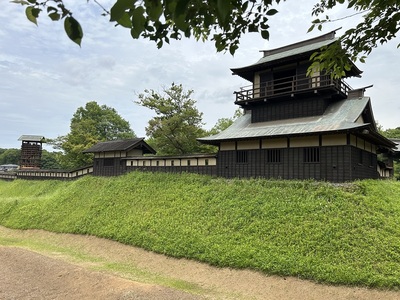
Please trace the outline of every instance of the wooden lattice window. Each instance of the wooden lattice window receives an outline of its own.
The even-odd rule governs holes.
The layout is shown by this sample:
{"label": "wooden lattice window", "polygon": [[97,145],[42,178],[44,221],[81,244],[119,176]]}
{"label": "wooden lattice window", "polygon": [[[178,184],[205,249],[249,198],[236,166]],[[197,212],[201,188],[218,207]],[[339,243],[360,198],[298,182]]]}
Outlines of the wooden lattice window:
{"label": "wooden lattice window", "polygon": [[306,163],[319,163],[320,161],[320,149],[316,147],[311,147],[309,148],[304,148],[304,154],[303,161]]}
{"label": "wooden lattice window", "polygon": [[269,163],[281,163],[281,149],[268,149],[266,152],[266,162]]}
{"label": "wooden lattice window", "polygon": [[248,161],[248,151],[243,150],[239,150],[237,151],[236,152],[236,163],[247,163]]}

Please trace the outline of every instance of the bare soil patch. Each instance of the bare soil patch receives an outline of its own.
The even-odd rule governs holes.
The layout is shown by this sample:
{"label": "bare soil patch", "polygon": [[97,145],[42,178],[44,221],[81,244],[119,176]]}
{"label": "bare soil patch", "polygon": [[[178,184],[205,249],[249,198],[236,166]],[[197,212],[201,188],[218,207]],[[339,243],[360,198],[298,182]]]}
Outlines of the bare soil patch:
{"label": "bare soil patch", "polygon": [[365,288],[324,285],[291,277],[287,278],[266,275],[248,270],[237,270],[216,268],[208,265],[188,260],[171,258],[108,240],[87,236],[54,233],[36,230],[19,231],[0,227],[0,243],[9,245],[0,247],[0,299],[147,299],[280,299],[375,299],[400,299],[400,292],[375,290]]}

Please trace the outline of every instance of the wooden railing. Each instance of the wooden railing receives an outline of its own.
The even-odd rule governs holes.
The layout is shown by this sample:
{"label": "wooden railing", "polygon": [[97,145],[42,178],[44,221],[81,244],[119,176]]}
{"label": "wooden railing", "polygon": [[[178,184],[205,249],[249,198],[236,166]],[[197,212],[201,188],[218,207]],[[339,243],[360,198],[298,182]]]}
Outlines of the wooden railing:
{"label": "wooden railing", "polygon": [[290,95],[299,92],[310,90],[314,90],[330,88],[342,94],[347,96],[349,91],[352,89],[347,83],[340,79],[334,79],[329,75],[307,77],[306,74],[300,74],[298,75],[259,83],[261,84],[243,87],[238,91],[235,92],[236,96],[236,103],[246,102],[256,100],[260,98],[265,98],[286,95]]}

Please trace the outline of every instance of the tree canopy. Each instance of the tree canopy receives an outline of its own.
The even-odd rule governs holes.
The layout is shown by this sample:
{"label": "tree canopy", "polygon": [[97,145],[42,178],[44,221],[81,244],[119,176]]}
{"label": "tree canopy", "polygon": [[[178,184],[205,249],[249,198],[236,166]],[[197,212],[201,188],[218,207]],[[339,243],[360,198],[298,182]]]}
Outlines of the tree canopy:
{"label": "tree canopy", "polygon": [[[390,139],[400,139],[400,127],[395,127],[397,128],[391,128],[384,130],[380,129],[380,133],[386,137]],[[398,152],[397,154],[395,154],[393,158],[394,166],[394,177],[400,180],[400,156]]]}
{"label": "tree canopy", "polygon": [[[143,38],[154,41],[159,49],[171,39],[179,40],[185,37],[193,37],[197,40],[211,40],[215,42],[216,51],[228,51],[233,55],[238,48],[242,35],[251,32],[257,32],[265,39],[269,39],[270,35],[268,22],[270,17],[274,16],[278,11],[274,8],[281,0],[156,0],[116,0],[110,9],[103,7],[100,0],[92,0],[102,8],[104,16],[109,16],[110,21],[130,30],[133,39]],[[310,13],[314,19],[311,24],[309,31],[316,29],[322,30],[324,24],[340,20],[331,19],[327,12],[339,5],[345,5],[353,14],[340,18],[342,19],[362,13],[362,21],[346,31],[337,43],[324,49],[313,57],[314,63],[312,68],[324,69],[331,72],[333,76],[338,77],[343,76],[345,71],[350,65],[348,59],[364,61],[366,56],[376,47],[394,38],[400,28],[400,0],[384,1],[352,0],[319,0]],[[49,0],[45,1],[27,0],[13,0],[12,2],[26,5],[26,18],[37,25],[37,19],[44,10],[52,21],[64,20],[65,32],[71,40],[80,45],[83,37],[83,31],[78,21],[73,17],[72,12],[65,5],[63,0]],[[338,52],[338,45],[342,47],[344,51]]]}
{"label": "tree canopy", "polygon": [[400,127],[398,127],[396,128],[388,129],[381,131],[381,134],[388,138],[400,139]]}
{"label": "tree canopy", "polygon": [[233,117],[229,118],[222,118],[218,119],[216,123],[207,133],[207,135],[214,135],[219,133],[231,126],[236,119],[243,115],[243,113],[242,109],[238,108],[234,113]]}
{"label": "tree canopy", "polygon": [[19,149],[11,148],[9,149],[0,149],[0,165],[3,164],[19,164],[20,157],[21,155],[21,150]]}
{"label": "tree canopy", "polygon": [[71,119],[70,131],[67,135],[59,137],[49,142],[56,148],[63,150],[64,155],[60,157],[63,168],[72,168],[81,167],[92,163],[92,157],[81,152],[88,148],[101,141],[132,138],[135,134],[130,127],[129,122],[125,120],[119,115],[115,109],[104,105],[100,105],[93,101],[86,103],[85,107],[79,107]]}
{"label": "tree canopy", "polygon": [[170,88],[164,88],[162,94],[153,90],[145,90],[144,93],[138,95],[139,100],[135,103],[153,110],[157,115],[150,120],[146,129],[146,133],[149,139],[148,141],[157,151],[158,155],[177,155],[203,152],[202,147],[197,141],[196,138],[204,136],[206,133],[202,126],[202,113],[195,107],[196,101],[191,98],[192,90],[185,91],[181,85],[177,85],[173,83]]}

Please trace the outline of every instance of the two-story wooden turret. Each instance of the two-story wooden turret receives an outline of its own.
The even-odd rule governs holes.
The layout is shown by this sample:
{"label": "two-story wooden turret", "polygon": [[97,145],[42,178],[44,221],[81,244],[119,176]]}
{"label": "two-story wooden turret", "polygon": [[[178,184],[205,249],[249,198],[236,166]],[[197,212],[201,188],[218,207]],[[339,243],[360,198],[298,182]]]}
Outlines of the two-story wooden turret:
{"label": "two-story wooden turret", "polygon": [[[335,42],[335,31],[322,36],[280,48],[263,52],[263,57],[256,63],[245,67],[232,69],[233,73],[253,83],[237,91],[235,103],[244,109],[245,114],[234,122],[228,129],[216,135],[198,139],[201,142],[219,146],[217,172],[220,177],[258,177],[292,179],[306,179],[310,178],[340,182],[364,178],[379,178],[377,154],[388,151],[394,147],[394,143],[378,134],[369,97],[364,96],[365,88],[353,90],[343,79],[333,79],[330,75],[316,71],[310,76],[305,75],[311,64],[310,57],[316,51]],[[360,76],[361,71],[352,63],[350,68],[345,77]]]}

